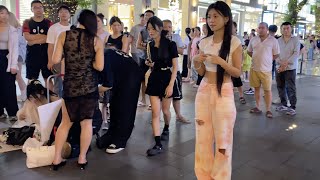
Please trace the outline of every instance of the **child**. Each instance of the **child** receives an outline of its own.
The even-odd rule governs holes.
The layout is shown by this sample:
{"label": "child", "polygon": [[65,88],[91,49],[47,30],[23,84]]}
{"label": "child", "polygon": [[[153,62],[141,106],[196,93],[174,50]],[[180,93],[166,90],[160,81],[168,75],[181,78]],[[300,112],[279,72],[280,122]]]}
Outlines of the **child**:
{"label": "child", "polygon": [[[28,84],[27,89],[27,99],[23,105],[23,107],[17,112],[17,116],[18,120],[26,121],[32,123],[38,124],[38,126],[40,122],[38,113],[37,109],[38,107],[48,103],[48,101],[46,95],[47,89],[43,87],[40,81],[38,80],[33,80]],[[54,93],[50,91],[50,101],[55,101],[59,99],[59,97]]]}
{"label": "child", "polygon": [[249,40],[246,40],[245,43],[243,55],[243,63],[242,68],[243,74],[243,78],[245,82],[249,82],[249,73],[251,66],[251,58],[248,54],[247,51],[247,47],[249,43]]}

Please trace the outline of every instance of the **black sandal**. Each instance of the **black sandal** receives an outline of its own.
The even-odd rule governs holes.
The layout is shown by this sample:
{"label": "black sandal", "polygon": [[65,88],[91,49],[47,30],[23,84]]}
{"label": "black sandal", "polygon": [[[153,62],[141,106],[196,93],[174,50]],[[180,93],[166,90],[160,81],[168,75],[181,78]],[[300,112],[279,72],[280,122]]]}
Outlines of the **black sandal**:
{"label": "black sandal", "polygon": [[240,97],[239,100],[241,104],[246,104],[246,99],[245,101],[244,97]]}

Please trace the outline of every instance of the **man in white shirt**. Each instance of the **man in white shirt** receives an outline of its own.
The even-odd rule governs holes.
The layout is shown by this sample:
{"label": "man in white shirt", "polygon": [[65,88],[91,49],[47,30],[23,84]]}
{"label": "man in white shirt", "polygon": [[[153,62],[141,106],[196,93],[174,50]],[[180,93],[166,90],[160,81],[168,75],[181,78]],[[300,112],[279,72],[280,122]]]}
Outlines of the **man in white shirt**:
{"label": "man in white shirt", "polygon": [[272,79],[272,66],[273,60],[279,57],[280,51],[279,45],[277,40],[273,37],[268,34],[268,24],[264,22],[260,22],[258,29],[259,36],[257,36],[251,39],[248,48],[248,55],[252,57],[252,66],[250,72],[250,86],[255,88],[255,93],[256,107],[250,110],[251,113],[261,113],[260,106],[260,91],[261,85],[264,90],[266,107],[266,115],[269,119],[273,117],[271,110],[272,92],[271,93]]}
{"label": "man in white shirt", "polygon": [[[183,116],[182,117],[180,105],[181,106],[180,100],[183,98],[182,93],[182,77],[180,72],[180,68],[178,65],[178,68],[177,77],[175,82],[176,84],[173,90],[179,92],[173,94],[179,94],[179,96],[177,97],[173,97],[173,105],[176,115],[176,120],[181,122],[184,123],[190,123],[190,121],[186,120]],[[169,20],[163,20],[163,29],[167,31],[168,31],[168,38],[175,42],[177,46],[178,53],[182,55],[183,55],[183,51],[186,47],[182,41],[182,40],[179,34],[173,34],[172,27],[172,22]]]}
{"label": "man in white shirt", "polygon": [[[63,62],[56,65],[53,65],[52,61],[52,57],[57,39],[61,32],[69,31],[71,26],[69,22],[70,16],[70,10],[68,6],[63,5],[59,7],[57,12],[60,20],[60,22],[56,23],[49,28],[46,41],[48,44],[48,69],[50,69],[53,73],[58,74],[64,74],[64,60]],[[55,93],[59,94],[60,98],[62,95],[62,78],[60,77],[55,77],[54,90]]]}

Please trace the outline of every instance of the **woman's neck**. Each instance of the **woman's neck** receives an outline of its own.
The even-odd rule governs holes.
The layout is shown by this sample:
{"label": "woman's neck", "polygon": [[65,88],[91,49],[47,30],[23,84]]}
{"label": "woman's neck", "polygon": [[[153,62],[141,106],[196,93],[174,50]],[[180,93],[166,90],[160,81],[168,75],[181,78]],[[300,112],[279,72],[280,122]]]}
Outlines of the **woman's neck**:
{"label": "woman's neck", "polygon": [[213,39],[214,43],[219,43],[223,41],[224,33],[224,29],[219,29],[221,30],[214,31],[214,38]]}
{"label": "woman's neck", "polygon": [[115,38],[119,37],[120,35],[121,37],[121,32],[113,32],[113,35],[111,35]]}
{"label": "woman's neck", "polygon": [[104,30],[101,28],[97,30],[97,34],[99,35],[104,33]]}
{"label": "woman's neck", "polygon": [[155,43],[155,47],[159,47],[160,46],[160,42],[161,36],[159,36],[154,39]]}
{"label": "woman's neck", "polygon": [[81,29],[85,29],[86,28],[82,25],[80,24],[79,23],[77,27]]}

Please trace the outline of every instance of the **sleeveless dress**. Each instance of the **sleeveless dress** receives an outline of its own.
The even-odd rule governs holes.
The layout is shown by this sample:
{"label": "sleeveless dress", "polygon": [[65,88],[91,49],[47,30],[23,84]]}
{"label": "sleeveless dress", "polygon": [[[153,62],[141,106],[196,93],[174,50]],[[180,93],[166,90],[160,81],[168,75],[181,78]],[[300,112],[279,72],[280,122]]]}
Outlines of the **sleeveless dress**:
{"label": "sleeveless dress", "polygon": [[113,39],[111,35],[110,35],[107,41],[106,45],[110,45],[115,47],[120,50],[122,49],[122,44],[123,46],[122,42],[122,39],[123,35],[120,35],[118,38],[114,39]]}
{"label": "sleeveless dress", "polygon": [[93,67],[93,62],[95,59],[94,38],[87,35],[84,29],[77,28],[66,32],[65,45],[64,43],[65,66],[65,73],[63,85],[63,95],[68,113],[70,117],[71,122],[80,121],[87,119],[92,119],[94,114],[95,109],[98,105],[98,80],[97,71]]}

